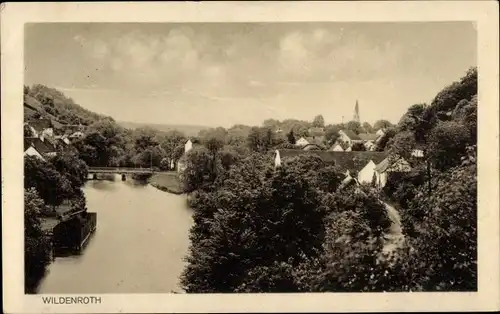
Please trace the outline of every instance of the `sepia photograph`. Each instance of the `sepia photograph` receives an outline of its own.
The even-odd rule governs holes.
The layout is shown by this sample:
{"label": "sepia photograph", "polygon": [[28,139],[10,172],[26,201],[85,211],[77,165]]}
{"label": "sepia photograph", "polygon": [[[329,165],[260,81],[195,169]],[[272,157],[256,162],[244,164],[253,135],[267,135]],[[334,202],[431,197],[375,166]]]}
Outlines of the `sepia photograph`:
{"label": "sepia photograph", "polygon": [[41,293],[293,292],[432,291],[477,291],[477,186],[476,163],[477,99],[476,32],[472,22],[398,23],[314,23],[48,24],[28,24],[25,29],[24,140],[26,290]]}
{"label": "sepia photograph", "polygon": [[478,201],[478,80],[484,68],[478,67],[478,24],[473,20],[389,21],[311,21],[300,21],[30,22],[24,24],[22,54],[23,203],[19,200],[19,211],[24,207],[23,294],[41,297],[43,304],[99,304],[109,294],[242,294],[406,292],[478,292]]}

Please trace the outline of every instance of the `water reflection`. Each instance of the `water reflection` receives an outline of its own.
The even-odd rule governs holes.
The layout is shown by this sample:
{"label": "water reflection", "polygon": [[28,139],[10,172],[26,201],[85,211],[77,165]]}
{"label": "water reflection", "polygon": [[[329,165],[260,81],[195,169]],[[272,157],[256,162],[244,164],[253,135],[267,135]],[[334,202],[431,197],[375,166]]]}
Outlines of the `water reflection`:
{"label": "water reflection", "polygon": [[185,196],[175,195],[160,191],[150,185],[127,177],[127,181],[115,180],[116,181],[98,180],[88,181],[84,189],[89,211],[97,212],[97,229],[81,255],[59,257],[50,265],[48,275],[41,283],[38,293],[168,293],[172,291],[181,291],[178,287],[179,276],[184,266],[184,259],[189,243],[188,233],[192,223],[191,212],[186,206]]}

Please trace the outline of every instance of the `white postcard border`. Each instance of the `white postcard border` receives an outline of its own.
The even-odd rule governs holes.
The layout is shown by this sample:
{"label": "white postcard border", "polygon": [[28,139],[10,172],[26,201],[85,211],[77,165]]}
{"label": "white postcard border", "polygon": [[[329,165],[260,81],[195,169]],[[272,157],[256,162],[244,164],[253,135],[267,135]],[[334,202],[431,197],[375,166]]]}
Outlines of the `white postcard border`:
{"label": "white postcard border", "polygon": [[[2,229],[4,301],[6,313],[68,313],[77,312],[100,313],[123,312],[267,312],[400,311],[498,310],[500,306],[499,243],[499,180],[498,144],[499,140],[498,5],[497,1],[446,1],[356,2],[214,2],[202,3],[190,2],[162,3],[3,3],[1,7],[2,129]],[[478,32],[478,65],[479,87],[478,136],[478,274],[478,293],[362,293],[288,294],[233,294],[191,295],[169,294],[101,294],[101,303],[93,305],[44,305],[40,295],[24,295],[23,280],[23,194],[22,135],[22,105],[23,67],[24,23],[41,22],[258,22],[312,21],[475,21]]]}

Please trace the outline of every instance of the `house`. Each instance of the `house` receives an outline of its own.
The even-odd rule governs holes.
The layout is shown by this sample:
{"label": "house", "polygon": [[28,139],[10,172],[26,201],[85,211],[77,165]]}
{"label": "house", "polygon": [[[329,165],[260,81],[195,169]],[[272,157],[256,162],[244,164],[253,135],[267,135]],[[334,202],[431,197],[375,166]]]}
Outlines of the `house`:
{"label": "house", "polygon": [[302,137],[298,139],[295,144],[297,146],[302,146],[302,147],[307,145],[310,144],[305,137]]}
{"label": "house", "polygon": [[421,145],[417,145],[417,147],[416,147],[412,150],[411,155],[413,157],[420,158],[424,157],[424,147]]}
{"label": "house", "polygon": [[69,141],[68,136],[64,135],[56,135],[54,138],[59,142],[57,143],[64,145],[62,146],[67,146],[71,144],[70,139]]}
{"label": "house", "polygon": [[362,139],[360,140],[362,140],[366,150],[370,150],[373,148],[378,137],[377,134],[373,133],[361,133],[357,135]]}
{"label": "house", "polygon": [[186,156],[189,151],[193,148],[193,144],[191,140],[189,138],[185,144],[184,153],[182,157],[177,161],[177,170],[179,173],[184,171],[186,168]]}
{"label": "house", "polygon": [[387,153],[381,152],[377,152],[355,151],[351,152],[331,151],[313,151],[315,150],[306,151],[298,149],[284,149],[276,151],[275,160],[275,167],[283,166],[284,160],[306,154],[316,155],[321,158],[325,164],[336,166],[343,173],[347,176],[357,177],[360,170],[361,170],[372,160],[376,163],[378,163],[387,157]]}
{"label": "house", "polygon": [[325,149],[325,147],[323,143],[324,141],[324,136],[311,136],[305,138],[308,144],[304,145],[303,144],[303,149],[307,149],[305,150],[312,149]]}
{"label": "house", "polygon": [[33,156],[38,158],[42,160],[43,161],[45,161],[45,159],[42,154],[37,150],[35,146],[31,145],[31,143],[30,142],[25,140],[24,143],[24,156]]}
{"label": "house", "polygon": [[36,157],[43,156],[41,157],[50,156],[55,156],[57,153],[56,147],[50,142],[37,137],[25,137],[24,140],[24,149],[25,155],[38,156]]}
{"label": "house", "polygon": [[343,152],[344,150],[340,144],[338,143],[337,143],[333,145],[332,146],[329,150],[332,151]]}
{"label": "house", "polygon": [[83,133],[85,130],[85,126],[80,124],[61,124],[59,128],[57,128],[58,132],[61,134],[70,135],[78,131]]}
{"label": "house", "polygon": [[339,133],[339,139],[337,140],[340,140],[346,143],[349,147],[353,145],[355,143],[360,143],[364,141],[356,134],[353,131],[349,130],[340,130]]}
{"label": "house", "polygon": [[85,136],[83,132],[79,131],[77,131],[75,132],[70,135],[69,134],[69,138],[74,139],[80,139],[84,137]]}
{"label": "house", "polygon": [[375,133],[377,136],[377,138],[379,138],[383,136],[384,134],[385,136],[385,129],[383,128],[381,129],[380,129]]}
{"label": "house", "polygon": [[409,163],[405,160],[403,158],[399,158],[387,157],[374,168],[375,180],[376,187],[380,189],[384,187],[387,182],[387,180],[389,173],[402,172],[407,172],[411,171],[411,167]]}
{"label": "house", "polygon": [[53,128],[52,121],[49,119],[44,118],[40,118],[38,119],[34,119],[30,121],[27,123],[30,128],[32,133],[34,137],[47,136],[53,136]]}
{"label": "house", "polygon": [[361,133],[357,136],[364,142],[374,142],[377,138],[378,137],[377,134],[373,133]]}
{"label": "house", "polygon": [[385,153],[380,153],[382,154],[373,155],[371,159],[368,162],[359,172],[357,176],[357,178],[358,182],[363,183],[368,183],[368,184],[372,183],[376,167],[382,162],[387,159],[387,154]]}

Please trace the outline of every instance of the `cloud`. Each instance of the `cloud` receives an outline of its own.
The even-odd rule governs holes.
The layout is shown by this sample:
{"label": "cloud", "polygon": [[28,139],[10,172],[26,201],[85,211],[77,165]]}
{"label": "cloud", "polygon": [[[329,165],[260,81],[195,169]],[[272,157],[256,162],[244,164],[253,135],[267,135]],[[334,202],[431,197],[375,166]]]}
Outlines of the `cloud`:
{"label": "cloud", "polygon": [[[372,45],[366,38],[352,32],[347,34],[339,27],[329,27],[289,28],[285,30],[271,32],[265,28],[251,28],[241,32],[226,32],[210,33],[200,28],[196,30],[186,25],[157,32],[145,32],[130,30],[108,39],[96,37],[92,38],[79,35],[74,36],[74,40],[79,43],[90,57],[109,71],[108,76],[115,85],[133,89],[157,91],[178,89],[183,86],[214,96],[241,97],[274,97],[283,88],[301,83],[328,82],[349,79],[356,76],[362,79],[368,79],[382,75],[399,60],[397,47]],[[99,81],[106,84],[104,79]]]}

